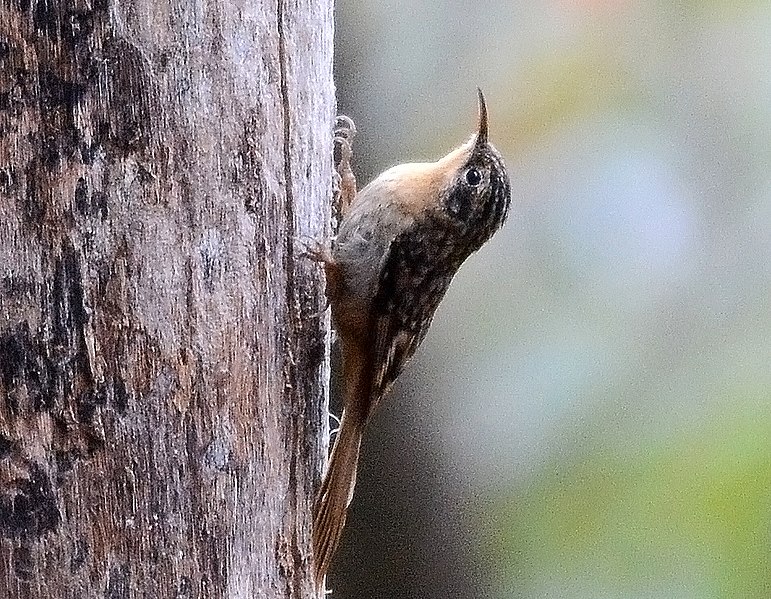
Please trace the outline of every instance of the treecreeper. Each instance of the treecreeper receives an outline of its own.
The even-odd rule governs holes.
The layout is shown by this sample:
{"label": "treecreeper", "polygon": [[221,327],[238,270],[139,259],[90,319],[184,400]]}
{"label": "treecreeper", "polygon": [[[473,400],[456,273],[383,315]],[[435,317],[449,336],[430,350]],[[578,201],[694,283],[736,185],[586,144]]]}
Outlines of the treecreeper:
{"label": "treecreeper", "polygon": [[436,162],[402,164],[388,169],[357,193],[350,165],[353,122],[341,116],[335,139],[339,153],[341,223],[331,246],[313,249],[312,257],[323,263],[333,322],[341,348],[344,397],[340,425],[320,489],[314,503],[313,542],[316,587],[321,590],[345,524],[347,510],[353,495],[362,436],[369,418],[426,335],[435,312],[457,270],[468,256],[480,248],[504,223],[510,206],[510,182],[502,157],[488,139],[488,117],[484,95],[478,89],[479,107],[478,129],[472,138]]}

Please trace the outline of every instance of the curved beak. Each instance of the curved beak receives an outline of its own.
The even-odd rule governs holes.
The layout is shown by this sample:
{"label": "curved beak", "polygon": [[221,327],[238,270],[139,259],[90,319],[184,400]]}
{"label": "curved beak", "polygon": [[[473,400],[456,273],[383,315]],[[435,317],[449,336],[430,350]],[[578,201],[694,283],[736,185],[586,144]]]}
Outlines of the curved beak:
{"label": "curved beak", "polygon": [[486,104],[483,92],[480,88],[477,88],[478,93],[479,115],[478,131],[476,136],[475,147],[485,146],[488,142],[488,118]]}

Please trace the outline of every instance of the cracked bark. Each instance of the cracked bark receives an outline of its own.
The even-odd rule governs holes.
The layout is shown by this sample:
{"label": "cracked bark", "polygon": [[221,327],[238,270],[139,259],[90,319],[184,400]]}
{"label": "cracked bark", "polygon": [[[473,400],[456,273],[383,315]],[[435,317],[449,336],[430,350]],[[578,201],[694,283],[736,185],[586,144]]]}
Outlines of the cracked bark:
{"label": "cracked bark", "polygon": [[327,236],[332,175],[331,129],[334,116],[331,1],[158,3],[152,1],[4,0],[0,5],[0,596],[12,598],[130,598],[309,597],[313,595],[310,556],[310,506],[322,463],[328,372],[328,327],[320,268],[297,254],[296,240]]}

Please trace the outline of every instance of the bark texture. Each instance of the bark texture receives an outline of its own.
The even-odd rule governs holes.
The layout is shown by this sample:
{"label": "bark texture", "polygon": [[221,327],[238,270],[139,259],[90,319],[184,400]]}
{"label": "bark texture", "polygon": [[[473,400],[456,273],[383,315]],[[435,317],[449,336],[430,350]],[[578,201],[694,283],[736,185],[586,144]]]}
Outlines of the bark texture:
{"label": "bark texture", "polygon": [[0,596],[14,598],[129,598],[310,597],[313,593],[310,547],[310,506],[322,463],[328,370],[328,327],[320,268],[299,255],[297,239],[327,236],[332,175],[331,129],[334,115],[331,0],[312,1],[0,0]]}

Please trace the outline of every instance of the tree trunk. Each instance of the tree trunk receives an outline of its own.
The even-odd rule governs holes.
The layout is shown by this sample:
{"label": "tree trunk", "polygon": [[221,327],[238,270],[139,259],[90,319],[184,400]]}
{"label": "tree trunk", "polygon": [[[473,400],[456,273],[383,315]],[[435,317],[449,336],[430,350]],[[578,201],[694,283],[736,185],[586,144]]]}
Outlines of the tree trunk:
{"label": "tree trunk", "polygon": [[328,327],[320,268],[300,255],[296,240],[328,236],[334,107],[331,0],[158,2],[150,0],[0,0],[0,596],[14,598],[129,598],[312,597],[310,507],[325,451],[328,366]]}

